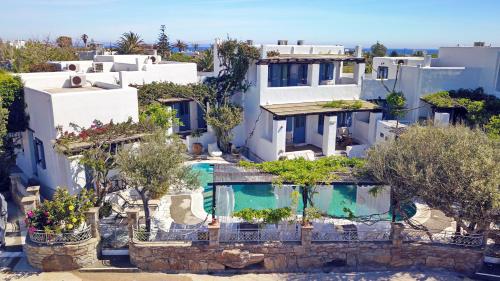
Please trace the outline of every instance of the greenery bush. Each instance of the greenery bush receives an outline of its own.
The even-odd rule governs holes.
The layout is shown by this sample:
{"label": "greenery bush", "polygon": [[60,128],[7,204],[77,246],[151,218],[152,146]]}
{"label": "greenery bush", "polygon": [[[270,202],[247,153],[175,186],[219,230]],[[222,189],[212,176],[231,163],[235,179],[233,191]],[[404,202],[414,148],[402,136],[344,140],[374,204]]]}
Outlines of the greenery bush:
{"label": "greenery bush", "polygon": [[361,101],[357,100],[352,102],[351,101],[337,100],[333,100],[335,101],[331,101],[323,105],[323,107],[330,108],[336,108],[343,109],[354,110],[359,109],[363,107],[363,103]]}
{"label": "greenery bush", "polygon": [[387,141],[377,145],[369,150],[365,168],[377,180],[390,185],[392,189],[391,193],[396,202],[396,212],[401,214],[400,205],[417,199],[455,219],[463,229],[469,232],[480,232],[488,229],[490,222],[498,221],[500,212],[500,154],[498,142],[488,138],[484,132],[461,126],[453,126],[446,128],[440,128],[432,126],[414,126],[410,127],[396,139]]}
{"label": "greenery bush", "polygon": [[259,210],[251,208],[246,208],[239,211],[233,213],[234,217],[240,218],[250,223],[257,223],[276,224],[289,218],[293,215],[291,207],[285,207],[283,208],[278,208],[274,209],[268,208]]}
{"label": "greenery bush", "polygon": [[467,124],[471,126],[483,126],[491,120],[492,116],[499,115],[500,113],[500,100],[495,96],[486,94],[482,88],[478,88],[476,89],[461,89],[449,91],[441,91],[423,96],[422,99],[428,103],[439,108],[461,108],[465,109],[467,113],[465,114]]}
{"label": "greenery bush", "polygon": [[38,230],[42,230],[46,233],[55,233],[55,234],[74,231],[85,223],[85,216],[84,212],[88,210],[93,206],[95,198],[92,191],[88,191],[84,188],[78,195],[70,195],[67,189],[63,188],[58,188],[55,193],[53,199],[50,201],[46,200],[38,207],[33,211],[29,211],[26,215],[26,223],[28,227],[28,231],[32,233]]}

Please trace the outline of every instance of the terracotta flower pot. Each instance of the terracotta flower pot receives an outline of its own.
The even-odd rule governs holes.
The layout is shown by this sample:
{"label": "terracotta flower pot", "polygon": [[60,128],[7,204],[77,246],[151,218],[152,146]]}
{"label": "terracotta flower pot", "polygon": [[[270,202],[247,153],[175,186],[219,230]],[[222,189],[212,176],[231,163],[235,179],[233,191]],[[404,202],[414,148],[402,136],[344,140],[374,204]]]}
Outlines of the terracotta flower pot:
{"label": "terracotta flower pot", "polygon": [[202,154],[203,150],[203,145],[200,143],[193,143],[192,146],[192,153],[196,155],[198,155]]}

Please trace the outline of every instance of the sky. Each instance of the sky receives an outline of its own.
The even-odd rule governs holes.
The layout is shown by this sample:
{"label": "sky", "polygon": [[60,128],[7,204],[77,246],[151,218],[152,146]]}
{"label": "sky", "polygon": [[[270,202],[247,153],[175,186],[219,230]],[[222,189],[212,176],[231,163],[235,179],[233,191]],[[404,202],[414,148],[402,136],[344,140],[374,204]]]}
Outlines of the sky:
{"label": "sky", "polygon": [[500,0],[301,0],[139,0],[0,0],[0,36],[3,40],[56,38],[61,35],[72,36],[75,42],[84,33],[97,42],[108,44],[117,40],[122,33],[130,31],[136,32],[148,43],[154,43],[158,35],[160,25],[165,24],[171,41],[178,39],[188,42],[204,44],[213,42],[214,38],[224,38],[228,36],[242,40],[252,39],[256,43],[274,43],[279,39],[285,39],[292,43],[299,39],[318,44],[341,44],[347,47],[358,45],[367,47],[378,41],[390,48],[436,48],[442,46],[471,45],[475,41],[482,41],[496,46],[500,46]]}

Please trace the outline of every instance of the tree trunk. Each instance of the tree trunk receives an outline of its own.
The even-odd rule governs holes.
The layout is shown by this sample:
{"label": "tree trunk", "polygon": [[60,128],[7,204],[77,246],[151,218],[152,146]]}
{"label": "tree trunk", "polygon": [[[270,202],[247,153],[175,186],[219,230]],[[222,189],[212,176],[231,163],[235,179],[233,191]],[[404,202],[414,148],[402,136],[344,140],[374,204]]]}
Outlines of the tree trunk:
{"label": "tree trunk", "polygon": [[140,195],[143,203],[144,213],[145,215],[146,231],[147,232],[149,233],[151,230],[151,223],[150,212],[148,204],[149,203],[149,199],[146,195],[145,192],[139,192]]}
{"label": "tree trunk", "polygon": [[303,187],[301,187],[302,194],[303,208],[302,220],[303,224],[305,224],[307,220],[306,219],[306,210],[308,203],[308,196],[307,187],[305,186]]}

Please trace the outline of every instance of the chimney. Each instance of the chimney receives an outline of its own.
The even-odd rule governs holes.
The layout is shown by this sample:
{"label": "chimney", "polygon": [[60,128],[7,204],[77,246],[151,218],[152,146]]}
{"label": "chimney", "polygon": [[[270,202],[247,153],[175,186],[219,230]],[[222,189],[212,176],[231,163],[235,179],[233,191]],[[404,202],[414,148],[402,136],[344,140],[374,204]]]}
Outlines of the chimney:
{"label": "chimney", "polygon": [[246,43],[249,45],[253,45],[254,44],[253,40],[246,40]]}
{"label": "chimney", "polygon": [[430,67],[431,65],[432,60],[432,56],[430,55],[425,55],[424,60],[424,67]]}
{"label": "chimney", "polygon": [[478,42],[474,42],[474,45],[472,46],[477,47],[484,47],[485,46],[485,42],[483,41],[484,42],[479,41]]}
{"label": "chimney", "polygon": [[297,40],[297,45],[304,45],[304,40]]}
{"label": "chimney", "polygon": [[362,56],[362,49],[360,45],[357,45],[355,48],[354,56],[358,58],[361,58]]}
{"label": "chimney", "polygon": [[278,45],[287,45],[288,44],[288,40],[278,40]]}

